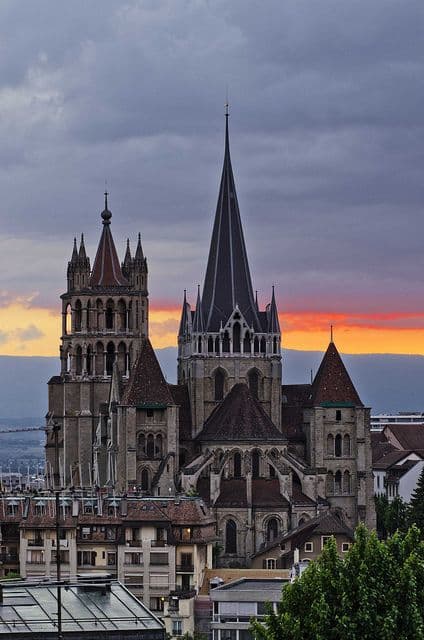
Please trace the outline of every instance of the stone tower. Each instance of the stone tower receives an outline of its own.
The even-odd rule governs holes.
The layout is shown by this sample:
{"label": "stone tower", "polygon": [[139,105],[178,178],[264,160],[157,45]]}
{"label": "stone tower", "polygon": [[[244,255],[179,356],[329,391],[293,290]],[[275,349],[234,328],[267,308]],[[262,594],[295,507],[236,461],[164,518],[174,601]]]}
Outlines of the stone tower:
{"label": "stone tower", "polygon": [[191,405],[193,436],[197,435],[211,412],[236,383],[246,383],[276,426],[281,430],[281,335],[274,292],[265,310],[261,311],[254,296],[231,163],[227,112],[226,117],[224,163],[202,296],[198,290],[195,312],[192,311],[185,293],[178,339],[178,383],[188,385]]}
{"label": "stone tower", "polygon": [[[47,418],[50,423],[54,420],[61,425],[61,473],[65,486],[89,486],[93,480],[93,444],[101,406],[109,400],[111,378],[115,362],[121,377],[126,380],[140,350],[143,338],[148,336],[148,277],[147,262],[142,250],[140,235],[134,257],[132,258],[128,240],[124,261],[120,264],[111,231],[111,214],[105,192],[105,207],[101,215],[103,228],[92,271],[82,236],[79,251],[75,239],[72,256],[67,268],[67,291],[62,296],[62,331],[60,352],[61,372],[49,381],[49,409]],[[47,471],[50,476],[54,465],[53,443],[49,435],[46,446]]]}

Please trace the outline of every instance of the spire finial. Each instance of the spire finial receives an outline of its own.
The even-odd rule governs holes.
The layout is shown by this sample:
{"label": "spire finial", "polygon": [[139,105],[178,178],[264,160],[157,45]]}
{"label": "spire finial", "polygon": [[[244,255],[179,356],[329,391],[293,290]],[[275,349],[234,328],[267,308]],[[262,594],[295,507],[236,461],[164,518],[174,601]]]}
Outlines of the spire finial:
{"label": "spire finial", "polygon": [[333,343],[333,326],[331,323],[330,328],[330,342]]}
{"label": "spire finial", "polygon": [[106,225],[110,224],[110,220],[113,214],[109,211],[108,206],[108,192],[109,191],[105,190],[104,195],[105,201],[104,210],[101,215],[101,216],[103,220],[103,224]]}

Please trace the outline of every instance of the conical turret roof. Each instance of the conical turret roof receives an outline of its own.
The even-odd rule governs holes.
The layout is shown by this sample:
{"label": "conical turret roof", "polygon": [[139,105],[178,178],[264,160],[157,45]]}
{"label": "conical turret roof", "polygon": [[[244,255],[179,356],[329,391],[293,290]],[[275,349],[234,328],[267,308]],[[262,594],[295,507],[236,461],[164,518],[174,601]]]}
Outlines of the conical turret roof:
{"label": "conical turret roof", "polygon": [[333,341],[331,341],[324,356],[311,387],[311,401],[314,406],[328,403],[333,404],[350,404],[356,406],[363,406],[358,394],[349,375],[337,349]]}
{"label": "conical turret roof", "polygon": [[128,284],[122,273],[117,253],[110,228],[110,222],[112,215],[108,208],[107,195],[107,191],[105,194],[105,208],[101,215],[103,222],[103,228],[94,263],[90,282],[91,286],[127,286]]}
{"label": "conical turret roof", "polygon": [[248,324],[254,326],[255,330],[261,329],[254,298],[236,191],[230,155],[228,123],[228,112],[226,117],[224,161],[214,224],[203,291],[202,300],[206,331],[218,331],[221,323],[225,324],[237,304]]}
{"label": "conical turret roof", "polygon": [[149,339],[147,337],[143,342],[140,352],[131,371],[129,380],[123,397],[122,404],[127,405],[148,405],[152,406],[163,405],[172,405],[174,402],[154,351]]}

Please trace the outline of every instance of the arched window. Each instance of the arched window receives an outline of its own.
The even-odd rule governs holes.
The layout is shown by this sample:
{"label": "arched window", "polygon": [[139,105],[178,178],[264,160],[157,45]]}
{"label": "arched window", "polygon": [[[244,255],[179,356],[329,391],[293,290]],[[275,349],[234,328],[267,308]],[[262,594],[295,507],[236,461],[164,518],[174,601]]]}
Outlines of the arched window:
{"label": "arched window", "polygon": [[237,526],[234,520],[230,519],[226,522],[225,541],[225,553],[233,554],[237,554]]}
{"label": "arched window", "polygon": [[91,308],[91,304],[90,299],[87,303],[86,314],[86,319],[87,331],[91,331],[91,315],[92,311]]}
{"label": "arched window", "polygon": [[273,340],[273,354],[277,354],[278,352],[278,341],[277,337],[274,337]]}
{"label": "arched window", "polygon": [[112,330],[114,327],[114,304],[112,299],[108,300],[106,305],[105,320],[105,328],[108,330]]}
{"label": "arched window", "polygon": [[102,300],[98,299],[96,303],[96,325],[97,331],[101,331],[103,327],[103,304]]}
{"label": "arched window", "polygon": [[141,490],[146,491],[150,490],[149,489],[149,474],[147,469],[143,469],[141,472],[140,477],[141,483],[140,481],[141,486]]}
{"label": "arched window", "polygon": [[224,395],[224,388],[225,376],[222,370],[219,369],[215,374],[214,379],[214,396],[216,401],[220,401],[223,399]]}
{"label": "arched window", "polygon": [[265,337],[262,337],[260,343],[260,352],[265,354],[266,352],[266,342]]}
{"label": "arched window", "polygon": [[223,352],[225,353],[229,353],[230,351],[230,342],[229,335],[228,331],[225,331],[223,338],[222,347]]}
{"label": "arched window", "polygon": [[255,337],[254,340],[254,353],[259,353],[259,341],[258,337]]}
{"label": "arched window", "polygon": [[243,342],[243,352],[246,353],[250,354],[251,350],[250,335],[248,331],[245,334]]}
{"label": "arched window", "polygon": [[234,455],[233,461],[234,469],[234,477],[236,478],[240,478],[242,474],[241,469],[241,454],[237,451]]}
{"label": "arched window", "polygon": [[65,333],[69,335],[72,331],[72,326],[71,307],[69,303],[66,307],[65,312],[66,316],[65,325]]}
{"label": "arched window", "polygon": [[333,495],[334,493],[334,475],[332,471],[329,471],[327,475],[327,483],[326,481],[327,487],[326,486],[327,491],[327,495]]}
{"label": "arched window", "polygon": [[92,347],[88,345],[87,349],[86,360],[86,365],[87,373],[88,375],[92,375],[93,370],[92,359],[93,361]]}
{"label": "arched window", "polygon": [[104,348],[103,343],[97,341],[96,346],[95,367],[95,371],[96,375],[103,375],[104,371]]}
{"label": "arched window", "polygon": [[351,484],[350,475],[349,471],[346,470],[343,475],[343,493],[346,494],[350,494],[351,492]]}
{"label": "arched window", "polygon": [[118,330],[121,331],[125,331],[127,327],[127,318],[126,305],[125,301],[121,299],[118,303]]}
{"label": "arched window", "polygon": [[220,350],[220,340],[218,336],[215,339],[215,353],[218,354],[219,354]]}
{"label": "arched window", "polygon": [[202,339],[199,335],[198,340],[198,350],[197,348],[198,353],[202,353]]}
{"label": "arched window", "polygon": [[259,375],[257,371],[255,370],[251,370],[248,374],[248,382],[249,388],[252,394],[255,398],[258,398],[259,394]]}
{"label": "arched window", "polygon": [[351,455],[350,448],[350,436],[347,434],[345,434],[343,440],[343,455],[344,457],[348,457]]}
{"label": "arched window", "polygon": [[235,322],[233,325],[233,352],[236,353],[240,353],[241,347],[241,327],[239,322]]}
{"label": "arched window", "polygon": [[81,302],[82,301],[78,300],[75,302],[74,315],[74,327],[75,331],[81,331],[82,317],[82,307]]}
{"label": "arched window", "polygon": [[208,353],[213,353],[214,349],[214,341],[212,337],[210,336],[208,339]]}
{"label": "arched window", "polygon": [[275,540],[278,536],[278,522],[276,518],[270,518],[267,523],[266,534],[266,538],[267,542],[271,542]]}
{"label": "arched window", "polygon": [[332,434],[328,434],[327,439],[327,455],[329,456],[333,456],[334,454],[334,438]]}
{"label": "arched window", "polygon": [[141,433],[140,433],[138,437],[138,445],[139,451],[140,453],[145,454],[146,452],[146,439],[145,434]]}
{"label": "arched window", "polygon": [[113,366],[115,359],[115,345],[111,342],[109,342],[107,346],[106,361],[106,371],[107,375],[112,375],[113,370]]}
{"label": "arched window", "polygon": [[255,450],[254,450],[251,457],[252,461],[252,477],[255,479],[260,477],[260,455],[259,451]]}
{"label": "arched window", "polygon": [[154,436],[150,433],[147,437],[147,441],[146,454],[148,458],[153,458],[154,456]]}
{"label": "arched window", "polygon": [[337,434],[335,438],[335,446],[334,450],[336,458],[337,457],[341,457],[342,453],[342,438],[340,434]]}
{"label": "arched window", "polygon": [[76,375],[81,375],[82,371],[82,350],[81,346],[77,346],[76,351],[75,360],[75,365]]}
{"label": "arched window", "polygon": [[162,457],[163,443],[162,435],[160,434],[159,433],[156,437],[155,452],[155,456],[158,457]]}
{"label": "arched window", "polygon": [[335,495],[340,495],[342,492],[342,475],[340,470],[335,473],[334,482],[334,491]]}

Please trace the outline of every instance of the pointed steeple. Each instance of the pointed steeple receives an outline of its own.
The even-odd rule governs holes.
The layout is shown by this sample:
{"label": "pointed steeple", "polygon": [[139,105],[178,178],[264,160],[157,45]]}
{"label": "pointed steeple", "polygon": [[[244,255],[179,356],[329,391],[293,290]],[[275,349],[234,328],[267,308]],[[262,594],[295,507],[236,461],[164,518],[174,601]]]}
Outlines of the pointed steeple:
{"label": "pointed steeple", "polygon": [[130,376],[122,401],[122,405],[139,406],[148,405],[150,409],[153,404],[159,408],[173,404],[173,400],[168,386],[166,382],[159,363],[149,339],[147,337],[143,343],[139,354],[131,371]]}
{"label": "pointed steeple", "polygon": [[135,256],[135,260],[141,262],[144,260],[144,257],[141,242],[141,235],[139,232],[138,237],[138,239],[136,251]]}
{"label": "pointed steeple", "polygon": [[204,333],[204,324],[202,306],[200,294],[200,285],[198,285],[197,299],[193,322],[193,332],[200,333]]}
{"label": "pointed steeple", "polygon": [[76,237],[74,237],[73,251],[72,252],[71,261],[72,263],[76,263],[78,259],[78,254]]}
{"label": "pointed steeple", "polygon": [[127,238],[126,250],[123,264],[127,267],[130,265],[132,257],[131,258],[131,254],[130,247],[129,238]]}
{"label": "pointed steeple", "polygon": [[110,223],[112,214],[108,208],[108,193],[105,191],[105,207],[101,215],[103,223],[103,228],[94,263],[90,282],[91,286],[125,286],[128,284],[122,273],[117,254],[110,227]]}
{"label": "pointed steeple", "polygon": [[334,343],[331,340],[312,384],[310,400],[314,406],[330,403],[331,404],[347,404],[355,406],[363,406],[358,394],[348,373],[337,349]]}
{"label": "pointed steeple", "polygon": [[190,314],[191,316],[191,311],[190,306],[186,298],[186,290],[184,290],[184,294],[182,308],[181,317],[178,335],[180,338],[186,335],[188,329]]}
{"label": "pointed steeple", "polygon": [[227,110],[226,115],[224,160],[216,212],[204,285],[202,299],[206,331],[218,331],[221,321],[225,324],[237,304],[249,325],[253,324],[256,331],[261,329],[254,298],[236,191],[230,156],[228,120],[229,116]]}
{"label": "pointed steeple", "polygon": [[87,256],[86,257],[86,253],[84,241],[84,236],[82,232],[81,237],[79,252],[78,256],[80,260],[85,260]]}
{"label": "pointed steeple", "polygon": [[271,302],[269,306],[268,321],[268,332],[276,334],[280,333],[280,327],[279,323],[278,312],[275,297],[274,286],[272,286],[272,295]]}

